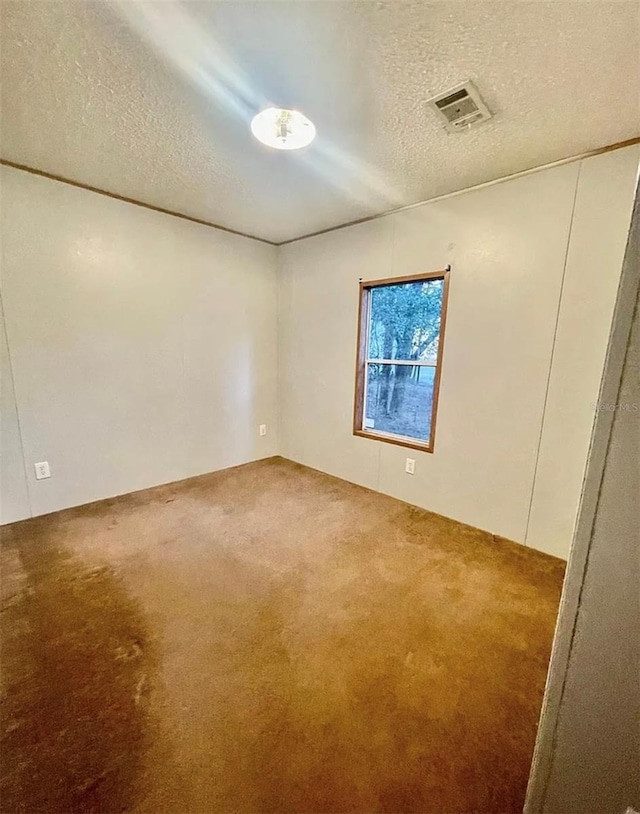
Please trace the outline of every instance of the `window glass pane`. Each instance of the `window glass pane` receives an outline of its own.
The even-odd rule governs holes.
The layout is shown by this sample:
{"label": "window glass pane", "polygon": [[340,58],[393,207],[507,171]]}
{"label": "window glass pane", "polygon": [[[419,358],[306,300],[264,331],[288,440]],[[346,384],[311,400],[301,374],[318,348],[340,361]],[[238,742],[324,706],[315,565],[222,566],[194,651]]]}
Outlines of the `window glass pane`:
{"label": "window glass pane", "polygon": [[438,340],[442,307],[443,279],[413,282],[371,288],[368,359],[426,360],[435,362],[437,356]]}
{"label": "window glass pane", "polygon": [[426,442],[430,439],[435,367],[368,363],[367,368],[367,376],[364,421],[363,429],[396,434]]}

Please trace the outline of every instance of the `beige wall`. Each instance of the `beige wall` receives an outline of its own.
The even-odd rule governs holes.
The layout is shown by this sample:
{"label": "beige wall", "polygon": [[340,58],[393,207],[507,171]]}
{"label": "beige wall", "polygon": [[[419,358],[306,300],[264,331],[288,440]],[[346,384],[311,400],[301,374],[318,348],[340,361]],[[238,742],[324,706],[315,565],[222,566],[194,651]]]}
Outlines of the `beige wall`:
{"label": "beige wall", "polygon": [[640,809],[640,529],[638,506],[640,486],[640,320],[636,311],[631,342],[628,350],[618,404],[636,406],[636,411],[619,410],[615,416],[577,620],[576,629],[558,721],[550,776],[543,809],[547,814],[623,812],[630,806]]}
{"label": "beige wall", "polygon": [[[640,148],[635,146],[473,191],[328,234],[275,248],[7,168],[2,169],[2,288],[9,353],[3,353],[2,475],[2,522],[10,521],[232,465],[276,453],[566,558],[571,539],[630,214]],[[358,280],[440,269],[450,262],[453,267],[435,453],[431,456],[351,435]],[[33,463],[48,459],[53,478],[35,482]],[[403,472],[406,455],[418,459],[414,477]],[[260,422],[269,425],[267,438],[257,437]]]}
{"label": "beige wall", "polygon": [[566,265],[566,270],[554,348],[538,463],[526,540],[529,545],[566,556],[573,533],[594,420],[594,407],[600,385],[627,239],[638,169],[639,148],[635,147],[582,161]]}
{"label": "beige wall", "polygon": [[[289,458],[562,557],[567,557],[576,515],[603,362],[629,224],[640,149],[636,146],[498,184],[282,247],[279,300],[281,453]],[[451,283],[435,450],[431,455],[351,435],[358,281],[440,269],[452,265]],[[404,474],[406,455],[417,459],[414,476]],[[562,472],[560,487],[555,473]]]}
{"label": "beige wall", "polygon": [[0,522],[9,522],[30,516],[30,510],[24,462],[11,368],[6,339],[6,333],[3,315],[0,310],[0,319],[3,323],[0,327],[0,493]]}
{"label": "beige wall", "polygon": [[[277,450],[277,257],[275,248],[8,168],[2,168],[2,295],[15,398],[6,355],[3,362],[2,521],[8,522],[273,455]],[[32,464],[44,460],[50,461],[52,478],[36,482]],[[258,424],[268,424],[267,437],[258,437]]]}
{"label": "beige wall", "polygon": [[600,406],[594,428],[575,535],[566,576],[525,808],[526,814],[594,814],[640,809],[640,531],[638,507],[640,484],[640,202],[638,199],[620,285],[599,399]]}

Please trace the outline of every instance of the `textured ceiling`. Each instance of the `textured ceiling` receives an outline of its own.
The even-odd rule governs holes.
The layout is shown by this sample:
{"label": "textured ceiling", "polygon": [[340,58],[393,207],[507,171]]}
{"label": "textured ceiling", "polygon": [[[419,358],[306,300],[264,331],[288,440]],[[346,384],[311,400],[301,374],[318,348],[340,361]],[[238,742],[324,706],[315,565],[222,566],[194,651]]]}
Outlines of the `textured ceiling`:
{"label": "textured ceiling", "polygon": [[[516,0],[453,2],[303,2],[117,2],[1,0],[2,158],[278,242],[462,188],[636,136],[640,130],[640,5],[636,2],[520,2]],[[318,126],[318,139],[304,151],[289,153],[265,149],[252,138],[247,124],[254,113],[267,104],[301,108]],[[472,77],[496,118],[465,134],[448,134],[424,103],[430,96]]]}

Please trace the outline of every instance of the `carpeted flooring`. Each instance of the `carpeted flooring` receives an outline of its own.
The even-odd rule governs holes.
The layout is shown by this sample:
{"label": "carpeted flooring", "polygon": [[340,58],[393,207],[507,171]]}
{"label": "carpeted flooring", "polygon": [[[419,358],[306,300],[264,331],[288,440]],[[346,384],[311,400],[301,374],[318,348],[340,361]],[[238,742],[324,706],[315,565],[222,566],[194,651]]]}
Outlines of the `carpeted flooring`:
{"label": "carpeted flooring", "polygon": [[6,812],[139,812],[147,814],[203,814],[210,812],[395,812],[518,812],[522,807],[564,570],[564,562],[282,459],[276,458],[4,527],[3,539],[3,736],[2,807]]}

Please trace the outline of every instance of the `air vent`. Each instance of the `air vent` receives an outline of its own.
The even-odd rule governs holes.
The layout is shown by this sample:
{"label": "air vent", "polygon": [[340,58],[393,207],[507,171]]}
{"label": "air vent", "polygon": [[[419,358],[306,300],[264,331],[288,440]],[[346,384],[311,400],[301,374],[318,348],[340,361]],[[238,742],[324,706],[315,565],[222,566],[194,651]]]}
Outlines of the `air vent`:
{"label": "air vent", "polygon": [[448,130],[456,132],[466,129],[471,126],[490,119],[492,115],[482,100],[478,91],[471,81],[468,81],[430,99],[428,103],[444,120]]}

